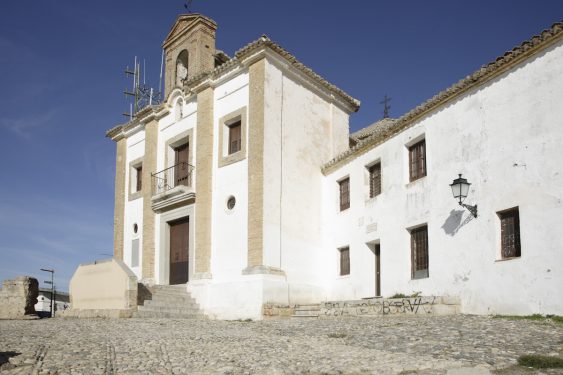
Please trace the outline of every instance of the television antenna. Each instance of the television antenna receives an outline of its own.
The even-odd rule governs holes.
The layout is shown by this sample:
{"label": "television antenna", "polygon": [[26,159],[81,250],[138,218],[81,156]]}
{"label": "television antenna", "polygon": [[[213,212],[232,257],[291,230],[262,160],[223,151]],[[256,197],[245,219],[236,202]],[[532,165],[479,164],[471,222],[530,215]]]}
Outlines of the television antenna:
{"label": "television antenna", "polygon": [[162,61],[161,64],[160,79],[158,92],[147,84],[146,77],[146,63],[143,59],[143,67],[141,70],[141,62],[139,57],[135,56],[133,69],[130,69],[128,65],[125,71],[126,76],[131,77],[133,81],[131,92],[126,89],[124,91],[126,98],[131,98],[131,102],[129,104],[129,112],[122,113],[124,116],[129,117],[129,121],[132,121],[140,110],[148,106],[159,104],[162,100],[161,86],[162,80]]}

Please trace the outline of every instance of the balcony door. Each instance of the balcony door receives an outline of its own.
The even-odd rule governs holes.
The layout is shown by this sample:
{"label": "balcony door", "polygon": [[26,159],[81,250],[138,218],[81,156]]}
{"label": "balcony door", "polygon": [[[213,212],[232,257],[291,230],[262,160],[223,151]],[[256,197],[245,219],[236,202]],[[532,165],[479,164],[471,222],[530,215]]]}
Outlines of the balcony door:
{"label": "balcony door", "polygon": [[189,186],[190,184],[189,153],[189,145],[190,144],[186,143],[174,149],[175,155],[175,186],[182,185]]}
{"label": "balcony door", "polygon": [[170,285],[179,284],[184,284],[188,282],[189,268],[189,216],[169,223],[170,236],[170,264],[169,283]]}

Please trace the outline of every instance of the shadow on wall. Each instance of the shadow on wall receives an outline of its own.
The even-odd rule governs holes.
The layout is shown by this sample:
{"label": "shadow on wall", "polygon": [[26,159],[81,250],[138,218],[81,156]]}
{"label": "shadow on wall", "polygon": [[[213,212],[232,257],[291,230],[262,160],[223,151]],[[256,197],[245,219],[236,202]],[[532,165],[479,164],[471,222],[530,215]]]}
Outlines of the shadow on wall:
{"label": "shadow on wall", "polygon": [[8,352],[0,352],[0,369],[4,364],[9,362],[9,358],[17,356],[21,354],[21,353],[10,351]]}
{"label": "shadow on wall", "polygon": [[445,221],[441,228],[443,229],[446,234],[450,236],[454,236],[460,229],[474,219],[473,215],[469,214],[462,222],[463,214],[466,212],[463,210],[451,210],[449,216]]}

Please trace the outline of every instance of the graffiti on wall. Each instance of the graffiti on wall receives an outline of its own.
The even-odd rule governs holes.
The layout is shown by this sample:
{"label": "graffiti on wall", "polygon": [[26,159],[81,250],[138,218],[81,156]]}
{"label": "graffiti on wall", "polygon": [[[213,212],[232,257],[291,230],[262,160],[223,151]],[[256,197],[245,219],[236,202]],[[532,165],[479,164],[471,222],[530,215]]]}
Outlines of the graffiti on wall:
{"label": "graffiti on wall", "polygon": [[410,298],[390,299],[372,299],[360,301],[326,302],[321,305],[321,315],[330,316],[340,316],[349,315],[353,316],[374,315],[412,314],[413,315],[418,314],[423,315],[432,313],[432,307],[436,301],[436,297],[414,297]]}

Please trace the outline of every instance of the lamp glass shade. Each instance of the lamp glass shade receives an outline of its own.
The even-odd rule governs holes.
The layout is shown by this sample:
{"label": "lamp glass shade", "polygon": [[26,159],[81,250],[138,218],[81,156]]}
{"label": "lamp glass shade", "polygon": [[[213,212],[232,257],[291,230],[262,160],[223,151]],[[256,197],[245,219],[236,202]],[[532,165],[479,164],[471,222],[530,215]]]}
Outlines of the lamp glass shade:
{"label": "lamp glass shade", "polygon": [[454,198],[462,200],[466,198],[468,194],[470,183],[468,183],[466,179],[462,178],[459,174],[459,178],[455,179],[452,184],[450,184],[451,190],[452,188],[452,193]]}

